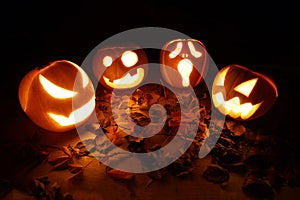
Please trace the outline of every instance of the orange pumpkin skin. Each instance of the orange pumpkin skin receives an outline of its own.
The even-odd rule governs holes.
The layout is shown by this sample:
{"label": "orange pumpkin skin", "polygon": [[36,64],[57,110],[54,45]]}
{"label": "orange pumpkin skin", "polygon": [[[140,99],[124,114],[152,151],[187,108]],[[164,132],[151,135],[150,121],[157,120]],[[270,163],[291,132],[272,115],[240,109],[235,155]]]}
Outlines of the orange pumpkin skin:
{"label": "orange pumpkin skin", "polygon": [[162,63],[161,70],[162,76],[165,81],[170,85],[179,88],[183,88],[188,87],[183,85],[182,81],[183,79],[182,75],[178,71],[178,67],[179,63],[185,59],[188,59],[192,64],[192,69],[189,78],[189,82],[188,86],[192,86],[193,87],[199,84],[203,79],[207,72],[207,53],[206,48],[203,43],[197,40],[193,39],[176,39],[178,40],[173,40],[164,45],[161,52],[160,59],[161,65]]}
{"label": "orange pumpkin skin", "polygon": [[[87,111],[95,108],[91,108],[95,97],[93,85],[86,75],[82,69],[72,62],[65,60],[61,60],[53,62],[42,68],[36,68],[28,73],[20,82],[18,96],[19,94],[19,101],[23,110],[34,123],[46,130],[53,132],[63,132],[71,130],[75,128],[75,124],[80,125],[91,113],[91,111],[85,113],[87,116],[82,116],[82,120],[75,123],[78,115],[74,117],[70,116],[73,111],[90,102],[86,108]],[[65,97],[57,97],[62,94],[57,91],[52,90],[52,92],[43,86],[41,80],[43,79],[63,89],[63,91],[67,90],[69,93],[63,93]],[[62,117],[62,116],[68,118],[67,123],[63,125],[53,119],[49,113]],[[73,97],[67,96],[70,92],[75,95]]]}
{"label": "orange pumpkin skin", "polygon": [[[228,65],[221,70],[216,77],[213,84],[212,95],[213,102],[220,112],[232,118],[239,120],[251,120],[259,117],[265,114],[272,106],[276,100],[278,95],[278,91],[275,82],[269,77],[263,74],[258,73],[251,70],[245,67],[238,65]],[[250,107],[251,105],[256,107],[249,116],[245,115],[243,117],[240,113],[233,111],[247,105]],[[224,99],[228,104],[224,106],[220,105],[220,102]],[[236,105],[230,105],[230,101],[234,102],[239,101]],[[242,88],[247,88],[246,93],[242,92]],[[219,98],[221,93],[223,97]]]}
{"label": "orange pumpkin skin", "polygon": [[[138,46],[134,45],[126,45],[124,46],[120,46],[108,47],[100,49],[95,53],[92,66],[94,75],[100,83],[102,85],[106,88],[110,90],[117,89],[124,89],[136,87],[138,85],[144,80],[147,75],[148,69],[148,60],[146,54],[143,49]],[[126,84],[113,84],[114,81],[119,80],[125,76],[130,74],[131,76],[135,75],[140,77],[139,81],[134,82],[130,84],[126,82]],[[137,59],[136,62],[133,62],[126,66],[124,63],[123,56],[126,52],[130,52],[131,54],[135,55]],[[104,59],[110,59],[108,61]],[[135,78],[131,78],[132,81]]]}

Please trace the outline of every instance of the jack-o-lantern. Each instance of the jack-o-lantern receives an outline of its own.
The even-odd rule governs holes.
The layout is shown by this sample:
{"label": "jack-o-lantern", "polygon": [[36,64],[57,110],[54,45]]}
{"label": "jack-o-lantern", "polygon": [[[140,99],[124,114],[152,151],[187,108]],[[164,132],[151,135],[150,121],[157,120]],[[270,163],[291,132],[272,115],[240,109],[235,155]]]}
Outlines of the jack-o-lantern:
{"label": "jack-o-lantern", "polygon": [[269,77],[265,75],[258,73],[239,65],[229,65],[224,68],[219,72],[215,78],[213,85],[212,92],[212,99],[215,106],[221,113],[235,119],[240,120],[249,120],[254,119],[261,116],[267,112],[271,107],[275,101],[278,95],[277,88],[273,80]]}
{"label": "jack-o-lantern", "polygon": [[140,47],[131,45],[133,46],[113,47],[109,47],[103,48],[98,50],[94,57],[93,64],[93,71],[95,76],[100,83],[108,89],[126,89],[135,87],[139,85],[145,78],[147,74],[148,70],[148,60],[146,55],[144,51]]}
{"label": "jack-o-lantern", "polygon": [[205,46],[199,41],[194,39],[176,39],[178,40],[173,40],[164,45],[162,49],[160,59],[162,64],[161,69],[162,76],[166,82],[172,86],[179,88],[184,88],[190,86],[194,87],[201,82],[206,73],[207,69],[207,54]]}
{"label": "jack-o-lantern", "polygon": [[21,81],[19,87],[19,101],[24,112],[28,115],[31,120],[39,126],[47,130],[54,132],[61,132],[68,131],[76,127],[74,125],[79,125],[85,121],[92,113],[95,107],[95,94],[93,86],[87,74],[78,66],[74,63],[64,60],[53,62],[46,66],[41,68],[36,68],[28,73]]}

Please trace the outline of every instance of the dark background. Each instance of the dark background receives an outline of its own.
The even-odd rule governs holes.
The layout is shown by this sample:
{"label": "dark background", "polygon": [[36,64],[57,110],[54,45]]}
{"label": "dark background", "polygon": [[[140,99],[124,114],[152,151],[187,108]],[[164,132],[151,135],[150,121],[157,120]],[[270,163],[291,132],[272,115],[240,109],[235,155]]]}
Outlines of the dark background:
{"label": "dark background", "polygon": [[[17,91],[20,80],[28,72],[34,68],[55,60],[64,59],[70,60],[80,65],[84,59],[93,48],[108,37],[129,29],[148,26],[162,27],[172,29],[186,34],[201,41],[205,44],[210,55],[220,68],[233,63],[244,65],[250,68],[254,67],[260,71],[265,72],[272,76],[278,86],[279,92],[279,98],[271,111],[257,123],[274,124],[276,131],[285,139],[289,140],[295,148],[298,148],[298,142],[300,135],[298,124],[299,100],[299,62],[300,44],[299,39],[300,33],[298,29],[300,16],[297,5],[292,1],[243,1],[237,2],[219,1],[162,0],[144,1],[119,1],[115,0],[101,1],[52,1],[12,0],[1,4],[1,26],[2,40],[1,45],[2,53],[1,100],[2,118],[14,118],[17,113],[21,113],[21,109],[18,103]],[[13,125],[5,122],[4,126]]]}

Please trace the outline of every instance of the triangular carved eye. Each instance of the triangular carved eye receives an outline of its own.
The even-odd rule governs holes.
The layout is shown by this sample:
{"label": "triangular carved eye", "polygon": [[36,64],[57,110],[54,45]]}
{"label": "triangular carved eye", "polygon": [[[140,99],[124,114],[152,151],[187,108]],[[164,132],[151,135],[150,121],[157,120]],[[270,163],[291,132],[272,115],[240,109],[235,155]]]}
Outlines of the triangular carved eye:
{"label": "triangular carved eye", "polygon": [[234,88],[234,90],[246,96],[246,97],[250,97],[249,96],[257,82],[258,78],[253,78],[255,79],[252,79],[242,83]]}
{"label": "triangular carved eye", "polygon": [[42,86],[46,92],[50,95],[55,98],[61,99],[70,98],[74,97],[77,93],[63,88],[56,85],[47,79],[42,75],[40,73],[39,78],[39,80]]}

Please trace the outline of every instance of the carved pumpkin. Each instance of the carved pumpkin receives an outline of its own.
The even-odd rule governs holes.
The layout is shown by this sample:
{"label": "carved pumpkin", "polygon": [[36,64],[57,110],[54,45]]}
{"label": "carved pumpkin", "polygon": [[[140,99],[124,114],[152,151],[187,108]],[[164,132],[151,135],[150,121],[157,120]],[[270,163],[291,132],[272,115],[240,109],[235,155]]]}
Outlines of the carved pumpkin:
{"label": "carved pumpkin", "polygon": [[161,52],[161,58],[160,58],[162,66],[161,69],[162,76],[166,82],[172,86],[179,88],[184,88],[190,86],[194,87],[201,82],[206,73],[207,69],[207,54],[205,46],[199,41],[194,39],[176,39],[178,40],[173,40],[164,45]]}
{"label": "carved pumpkin", "polygon": [[140,47],[136,46],[126,46],[122,47],[109,47],[98,50],[94,57],[93,66],[93,70],[94,74],[101,84],[102,85],[109,89],[121,89],[132,88],[138,86],[145,78],[147,74],[148,66],[147,67],[148,62],[147,57],[144,51]]}
{"label": "carved pumpkin", "polygon": [[242,66],[238,65],[229,65],[221,70],[217,75],[214,81],[212,91],[212,99],[215,106],[221,113],[235,119],[242,120],[249,120],[254,119],[266,113],[271,107],[275,101],[278,95],[277,87],[272,79],[264,75],[250,70]]}
{"label": "carved pumpkin", "polygon": [[79,125],[87,119],[95,108],[95,97],[93,85],[85,72],[77,65],[69,61],[63,60],[53,62],[42,68],[36,68],[28,73],[21,81],[19,87],[19,101],[24,112],[28,115],[31,120],[39,126],[47,130],[55,132],[63,132],[75,128],[75,124]]}

